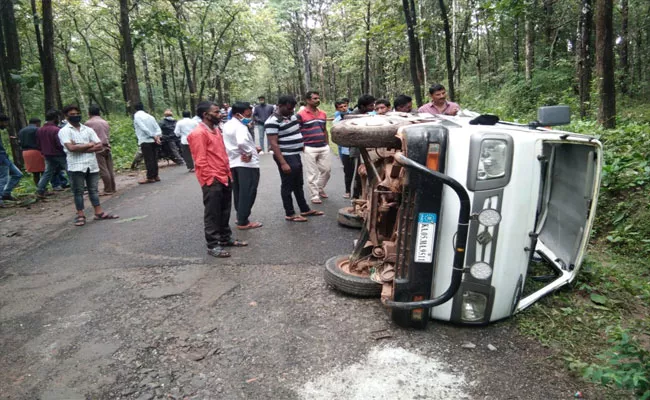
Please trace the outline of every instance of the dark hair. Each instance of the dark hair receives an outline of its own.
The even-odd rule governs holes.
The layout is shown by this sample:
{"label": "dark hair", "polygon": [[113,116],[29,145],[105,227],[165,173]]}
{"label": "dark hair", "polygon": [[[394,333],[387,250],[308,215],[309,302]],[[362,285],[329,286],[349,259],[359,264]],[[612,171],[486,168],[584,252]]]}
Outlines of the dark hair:
{"label": "dark hair", "polygon": [[59,110],[53,109],[51,109],[46,112],[45,117],[46,121],[50,121],[49,122],[58,120],[60,116],[60,114]]}
{"label": "dark hair", "polygon": [[81,112],[80,107],[74,104],[70,104],[70,105],[65,106],[62,111],[64,115],[67,115],[70,111],[75,110],[79,112]]}
{"label": "dark hair", "polygon": [[29,124],[36,124],[41,123],[41,119],[37,117],[32,117],[31,119],[30,117]]}
{"label": "dark hair", "polygon": [[139,102],[134,105],[135,110],[139,111],[144,110],[144,106],[142,102]]}
{"label": "dark hair", "polygon": [[311,100],[312,95],[315,95],[313,94],[320,96],[319,92],[315,91],[308,91],[305,95],[305,100]]}
{"label": "dark hair", "polygon": [[196,115],[203,119],[203,114],[204,114],[209,111],[212,106],[215,105],[213,102],[207,101],[203,101],[198,104],[196,110]]}
{"label": "dark hair", "polygon": [[341,101],[341,102],[349,104],[350,103],[350,99],[346,97],[343,98],[339,100]]}
{"label": "dark hair", "polygon": [[91,116],[99,116],[100,114],[100,108],[96,105],[91,105],[88,110],[88,114]]}
{"label": "dark hair", "polygon": [[398,96],[397,96],[394,101],[394,107],[396,108],[407,105],[410,102],[412,102],[412,98],[409,96],[402,94]]}
{"label": "dark hair", "polygon": [[251,107],[250,103],[246,102],[237,102],[232,105],[232,115],[239,114],[243,113],[246,110],[251,108]]}
{"label": "dark hair", "polygon": [[264,99],[265,101],[265,96],[261,95],[263,96],[259,96],[258,99],[259,100],[260,99]]}
{"label": "dark hair", "polygon": [[442,90],[446,90],[444,86],[440,84],[433,84],[429,89],[429,94],[432,94],[438,91]]}
{"label": "dark hair", "polygon": [[4,114],[0,114],[0,121],[9,121],[9,117],[8,116]]}
{"label": "dark hair", "polygon": [[335,107],[337,107],[344,104],[348,104],[348,102],[347,102],[342,99],[338,100],[336,100],[335,103]]}
{"label": "dark hair", "polygon": [[278,106],[282,105],[286,105],[288,104],[292,106],[296,106],[297,102],[294,96],[290,95],[283,95],[279,97],[277,104]]}
{"label": "dark hair", "polygon": [[379,104],[383,104],[384,105],[390,109],[391,108],[391,104],[389,100],[385,99],[378,99],[380,100],[376,100],[375,105]]}
{"label": "dark hair", "polygon": [[191,115],[190,111],[185,110],[182,112],[182,116],[185,118],[189,118]]}
{"label": "dark hair", "polygon": [[374,103],[375,103],[375,97],[369,94],[364,94],[359,97],[357,106],[368,106]]}

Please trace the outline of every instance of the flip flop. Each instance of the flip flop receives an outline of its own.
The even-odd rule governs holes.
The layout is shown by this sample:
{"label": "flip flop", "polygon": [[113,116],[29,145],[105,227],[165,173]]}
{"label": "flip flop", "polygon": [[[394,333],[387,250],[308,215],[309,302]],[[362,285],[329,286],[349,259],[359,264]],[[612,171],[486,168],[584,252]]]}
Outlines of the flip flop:
{"label": "flip flop", "polygon": [[100,214],[96,214],[95,213],[94,220],[104,220],[115,219],[119,218],[119,216],[104,212]]}
{"label": "flip flop", "polygon": [[310,199],[312,200],[310,201],[314,204],[322,204],[322,200],[319,198]]}
{"label": "flip flop", "polygon": [[246,230],[258,228],[263,226],[263,224],[259,222],[250,222],[249,224],[245,225],[237,225],[237,228],[241,230]]}
{"label": "flip flop", "polygon": [[81,215],[77,215],[74,220],[74,225],[77,226],[84,226],[86,223],[86,217]]}
{"label": "flip flop", "polygon": [[301,215],[294,215],[292,216],[287,216],[286,215],[285,220],[292,222],[307,222],[308,220],[308,219]]}
{"label": "flip flop", "polygon": [[219,242],[218,244],[219,246],[228,247],[243,247],[248,246],[248,242],[232,239],[226,242]]}
{"label": "flip flop", "polygon": [[230,252],[229,252],[224,249],[220,247],[216,247],[214,248],[206,250],[208,254],[214,257],[219,258],[226,258],[231,257],[231,256]]}
{"label": "flip flop", "polygon": [[325,214],[323,211],[315,210],[309,210],[311,211],[301,213],[301,216],[307,217],[308,216],[321,216]]}

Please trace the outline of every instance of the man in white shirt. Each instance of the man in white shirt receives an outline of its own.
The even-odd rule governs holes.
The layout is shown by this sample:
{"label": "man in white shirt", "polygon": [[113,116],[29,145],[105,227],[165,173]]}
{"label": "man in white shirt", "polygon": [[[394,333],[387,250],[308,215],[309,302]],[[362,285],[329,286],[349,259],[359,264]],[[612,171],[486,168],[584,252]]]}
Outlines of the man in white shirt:
{"label": "man in white shirt", "polygon": [[244,230],[258,228],[263,225],[258,222],[249,221],[251,210],[256,198],[260,174],[258,154],[261,150],[261,146],[257,146],[248,128],[253,113],[249,102],[238,102],[232,105],[232,119],[226,122],[223,127],[223,136],[233,178],[233,184],[234,204],[237,215],[236,225],[238,229]]}
{"label": "man in white shirt", "polygon": [[187,139],[187,137],[190,133],[198,124],[198,122],[191,118],[190,119],[191,113],[188,111],[182,111],[183,118],[177,122],[174,132],[177,137],[180,137],[181,145],[181,153],[189,172],[194,172],[194,164]]}
{"label": "man in white shirt", "polygon": [[155,118],[144,111],[144,107],[141,102],[135,105],[136,112],[134,115],[134,125],[135,131],[145,162],[147,173],[146,179],[137,183],[143,184],[152,183],[160,181],[158,174],[157,146],[161,144],[161,137],[162,133],[159,125]]}
{"label": "man in white shirt", "polygon": [[103,144],[93,129],[81,124],[81,113],[79,107],[75,105],[70,105],[62,109],[68,122],[58,133],[59,138],[66,154],[67,168],[71,180],[77,214],[74,221],[75,226],[83,226],[87,222],[84,213],[84,187],[87,187],[90,201],[94,208],[94,220],[116,219],[118,216],[107,213],[101,207],[98,193],[99,167],[95,153],[103,150]]}

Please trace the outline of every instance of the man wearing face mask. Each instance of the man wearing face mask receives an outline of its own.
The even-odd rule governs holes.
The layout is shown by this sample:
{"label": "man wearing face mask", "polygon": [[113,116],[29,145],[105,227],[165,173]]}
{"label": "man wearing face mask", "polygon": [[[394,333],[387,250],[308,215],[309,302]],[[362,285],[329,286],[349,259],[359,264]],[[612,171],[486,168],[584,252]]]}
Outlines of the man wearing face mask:
{"label": "man wearing face mask", "polygon": [[246,102],[238,102],[232,105],[233,118],[225,123],[223,127],[223,135],[233,179],[233,187],[234,207],[237,214],[236,224],[238,229],[243,230],[258,228],[263,225],[258,222],[250,222],[249,217],[256,198],[260,174],[258,153],[261,151],[261,147],[256,145],[253,137],[248,129],[252,112],[250,104]]}
{"label": "man wearing face mask", "polygon": [[77,213],[74,222],[76,227],[86,225],[86,218],[84,214],[84,186],[88,188],[88,197],[94,208],[94,220],[106,220],[118,218],[118,216],[107,213],[103,210],[100,204],[98,189],[99,175],[99,167],[95,153],[103,150],[103,144],[93,129],[81,124],[81,115],[79,107],[75,105],[70,105],[62,109],[68,122],[57,134],[66,154],[68,172],[71,179],[75,205]]}
{"label": "man wearing face mask", "polygon": [[222,133],[217,126],[222,117],[217,104],[206,102],[199,103],[195,113],[203,119],[187,137],[195,167],[195,173],[202,190],[204,207],[204,229],[209,255],[220,258],[230,257],[232,255],[224,247],[238,247],[247,246],[247,242],[240,241],[233,238],[229,223],[232,201],[232,175]]}
{"label": "man wearing face mask", "polygon": [[300,126],[300,130],[304,140],[304,153],[305,167],[308,187],[310,192],[311,200],[312,204],[322,204],[321,198],[327,198],[328,196],[324,189],[329,180],[331,171],[331,165],[329,141],[326,125],[326,121],[327,117],[326,113],[319,109],[320,101],[320,96],[318,92],[310,91],[305,95],[306,107],[296,115]]}

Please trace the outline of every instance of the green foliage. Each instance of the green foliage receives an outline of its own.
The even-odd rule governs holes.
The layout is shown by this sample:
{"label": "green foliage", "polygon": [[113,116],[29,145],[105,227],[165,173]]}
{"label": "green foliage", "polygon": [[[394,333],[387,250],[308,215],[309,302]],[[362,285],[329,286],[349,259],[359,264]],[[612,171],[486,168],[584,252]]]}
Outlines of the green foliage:
{"label": "green foliage", "polygon": [[585,378],[607,385],[614,385],[619,388],[633,390],[639,398],[645,400],[650,399],[650,352],[642,347],[637,339],[626,330],[612,326],[609,330],[609,343],[611,347],[597,356],[600,362],[588,364],[574,359],[568,358],[570,368],[581,371]]}
{"label": "green foliage", "polygon": [[134,129],[132,119],[125,116],[115,116],[108,119],[108,121],[111,127],[111,138],[110,140],[112,153],[115,169],[125,169],[129,168],[134,157],[138,149],[137,140]]}

